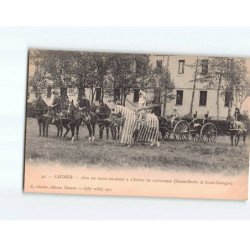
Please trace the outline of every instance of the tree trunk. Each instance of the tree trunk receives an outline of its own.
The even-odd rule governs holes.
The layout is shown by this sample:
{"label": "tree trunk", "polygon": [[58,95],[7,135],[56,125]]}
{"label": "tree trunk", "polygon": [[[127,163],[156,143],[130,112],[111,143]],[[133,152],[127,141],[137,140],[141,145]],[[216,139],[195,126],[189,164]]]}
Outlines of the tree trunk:
{"label": "tree trunk", "polygon": [[190,115],[192,118],[193,110],[193,106],[194,98],[196,87],[197,76],[198,70],[198,60],[199,60],[197,56],[196,62],[196,66],[194,74],[194,80],[193,87],[192,96],[190,108]]}
{"label": "tree trunk", "polygon": [[228,113],[228,117],[232,116],[232,110],[233,96],[233,92],[234,76],[234,59],[231,59],[231,66],[230,64],[231,72],[231,76],[229,80],[229,104]]}
{"label": "tree trunk", "polygon": [[124,94],[123,97],[123,106],[125,106],[126,102],[126,96],[128,95]]}
{"label": "tree trunk", "polygon": [[79,86],[78,89],[78,95],[77,99],[79,103],[79,100],[81,100],[84,94],[85,90],[85,88],[81,86]]}
{"label": "tree trunk", "polygon": [[101,86],[101,98],[102,102],[104,98],[104,88],[105,87]]}
{"label": "tree trunk", "polygon": [[163,102],[163,115],[165,118],[166,114],[166,110],[167,96],[166,90],[165,89],[164,94],[163,99],[164,97]]}
{"label": "tree trunk", "polygon": [[93,103],[94,99],[94,93],[95,95],[94,89],[95,88],[91,87],[91,103]]}
{"label": "tree trunk", "polygon": [[217,111],[217,117],[219,117],[220,113],[219,101],[220,95],[220,89],[221,85],[222,75],[220,75],[219,78],[217,90],[217,97],[216,101]]}

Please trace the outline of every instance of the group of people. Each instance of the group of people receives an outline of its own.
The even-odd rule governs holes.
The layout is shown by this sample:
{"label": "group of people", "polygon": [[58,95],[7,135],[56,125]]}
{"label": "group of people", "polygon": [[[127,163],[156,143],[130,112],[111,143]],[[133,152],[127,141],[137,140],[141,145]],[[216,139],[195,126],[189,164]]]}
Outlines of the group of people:
{"label": "group of people", "polygon": [[[85,94],[78,100],[77,108],[86,110],[86,112],[90,112],[91,111],[95,112],[97,108],[98,108],[98,112],[102,117],[103,118],[108,118],[110,114],[110,109],[108,105],[101,100],[99,101],[99,105],[98,107],[93,103],[92,105],[90,102],[87,98]],[[51,106],[52,112],[55,117],[55,118],[59,117],[62,111],[63,110],[67,110],[69,105],[69,99],[67,95],[68,94],[61,96],[57,91],[53,91],[52,105]],[[139,119],[143,119],[143,118],[147,112],[147,101],[148,101],[144,93],[140,91],[139,95],[139,99],[136,111],[138,114]],[[170,121],[172,126],[174,125],[174,121],[178,118],[178,111],[177,107],[174,107],[169,117],[170,117]],[[234,114],[235,121],[236,120],[241,120],[242,116],[239,109],[237,107]],[[38,95],[36,102],[40,104],[42,100],[41,95]],[[117,104],[121,104],[118,101]]]}
{"label": "group of people", "polygon": [[[82,110],[85,110],[88,114],[90,111],[95,112],[96,112],[97,108],[99,113],[106,119],[109,114],[109,108],[107,104],[105,104],[101,99],[99,102],[99,106],[97,107],[93,102],[92,105],[88,99],[87,100],[86,94],[83,94],[83,96],[79,98],[77,105],[78,108]],[[52,103],[51,107],[53,115],[57,118],[59,117],[62,111],[63,110],[67,110],[69,106],[69,99],[67,95],[62,96],[61,97],[57,91],[54,91],[53,94]],[[73,105],[73,100],[72,103]]]}
{"label": "group of people", "polygon": [[[139,93],[139,98],[137,110],[139,112],[139,116],[141,116],[141,117],[146,113],[147,107],[147,99],[144,93],[142,92]],[[174,122],[178,117],[178,112],[177,107],[174,107],[172,111],[172,112],[169,117],[170,117],[171,126],[175,125],[174,124]],[[156,114],[154,115],[161,116],[161,112],[160,108],[158,111],[155,107],[151,112]]]}

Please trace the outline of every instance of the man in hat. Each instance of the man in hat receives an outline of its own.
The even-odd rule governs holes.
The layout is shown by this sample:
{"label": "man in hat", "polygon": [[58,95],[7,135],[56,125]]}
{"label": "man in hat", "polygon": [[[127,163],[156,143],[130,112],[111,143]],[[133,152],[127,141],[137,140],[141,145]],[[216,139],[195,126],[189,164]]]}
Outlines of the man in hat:
{"label": "man in hat", "polygon": [[55,117],[57,117],[61,111],[61,99],[57,91],[53,91],[53,95],[52,106],[52,110]]}
{"label": "man in hat", "polygon": [[86,94],[84,94],[82,98],[81,97],[78,103],[78,107],[82,109],[84,109],[88,112],[90,112],[90,103],[88,99],[86,98]]}
{"label": "man in hat", "polygon": [[111,111],[111,110],[106,103],[104,103],[101,99],[99,102],[99,113],[102,119],[106,119],[109,118]]}

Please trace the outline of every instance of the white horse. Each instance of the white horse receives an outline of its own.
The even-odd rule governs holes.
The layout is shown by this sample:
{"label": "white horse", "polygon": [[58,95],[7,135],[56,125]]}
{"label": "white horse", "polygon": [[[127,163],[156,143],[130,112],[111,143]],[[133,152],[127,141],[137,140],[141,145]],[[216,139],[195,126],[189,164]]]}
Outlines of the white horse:
{"label": "white horse", "polygon": [[160,145],[158,140],[159,136],[159,122],[158,118],[154,114],[150,114],[146,113],[143,115],[138,115],[135,111],[123,106],[119,105],[115,105],[114,109],[113,110],[114,114],[120,114],[123,118],[124,116],[124,122],[123,127],[121,133],[120,141],[122,144],[131,145],[135,142],[150,142],[151,147],[152,146],[156,144],[157,148]]}

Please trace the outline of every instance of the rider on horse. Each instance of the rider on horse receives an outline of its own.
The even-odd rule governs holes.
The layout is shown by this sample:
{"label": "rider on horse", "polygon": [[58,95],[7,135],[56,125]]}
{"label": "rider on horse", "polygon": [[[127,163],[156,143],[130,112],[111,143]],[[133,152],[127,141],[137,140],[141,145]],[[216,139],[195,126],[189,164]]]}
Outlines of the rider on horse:
{"label": "rider on horse", "polygon": [[82,98],[79,99],[78,106],[80,109],[84,109],[88,114],[90,111],[90,103],[88,99],[86,98],[86,94],[84,94]]}
{"label": "rider on horse", "polygon": [[57,91],[54,91],[53,94],[53,99],[51,108],[52,110],[52,115],[56,118],[54,119],[58,119],[59,116],[61,111],[61,99]]}
{"label": "rider on horse", "polygon": [[111,110],[110,109],[106,103],[104,103],[101,99],[99,102],[99,118],[102,119],[106,119],[110,117]]}

